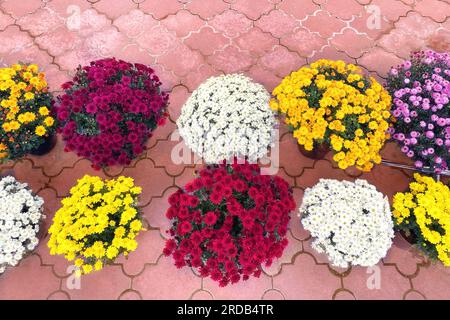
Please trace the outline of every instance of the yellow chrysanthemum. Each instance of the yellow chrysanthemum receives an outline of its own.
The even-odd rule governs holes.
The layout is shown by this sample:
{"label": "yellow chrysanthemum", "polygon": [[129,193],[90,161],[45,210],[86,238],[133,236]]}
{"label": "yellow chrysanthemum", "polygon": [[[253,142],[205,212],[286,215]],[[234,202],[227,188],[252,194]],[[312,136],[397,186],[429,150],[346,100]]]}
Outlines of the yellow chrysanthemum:
{"label": "yellow chrysanthemum", "polygon": [[126,255],[130,252],[135,250],[137,246],[135,239],[142,227],[137,208],[137,197],[140,193],[140,188],[134,186],[133,179],[122,176],[112,180],[104,181],[100,178],[86,175],[70,190],[70,196],[62,200],[62,206],[56,213],[49,231],[50,237],[48,244],[51,254],[59,254],[76,258],[75,265],[81,265],[81,273],[85,274],[102,269],[105,264],[115,259],[120,254]]}
{"label": "yellow chrysanthemum", "polygon": [[330,145],[335,152],[340,153],[335,159],[342,170],[354,165],[364,171],[370,171],[375,163],[380,163],[381,159],[379,153],[388,137],[386,132],[389,127],[389,119],[391,99],[386,90],[373,78],[364,80],[360,69],[353,65],[338,61],[322,59],[315,62],[292,73],[284,79],[273,91],[274,98],[270,100],[270,107],[274,110],[286,114],[285,121],[292,128],[294,137],[307,150],[312,150],[316,144],[324,141]]}

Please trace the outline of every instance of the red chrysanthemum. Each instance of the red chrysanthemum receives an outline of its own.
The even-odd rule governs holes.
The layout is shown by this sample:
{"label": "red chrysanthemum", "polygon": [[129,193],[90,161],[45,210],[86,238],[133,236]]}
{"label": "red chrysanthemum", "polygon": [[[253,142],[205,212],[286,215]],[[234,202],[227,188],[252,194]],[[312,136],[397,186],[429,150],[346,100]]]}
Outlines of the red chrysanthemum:
{"label": "red chrysanthemum", "polygon": [[169,234],[174,238],[169,240],[164,249],[164,254],[168,256],[172,255],[177,267],[187,266],[197,268],[200,275],[218,281],[221,287],[247,279],[251,276],[259,277],[263,265],[269,266],[273,260],[280,257],[287,244],[286,236],[288,223],[290,218],[289,214],[296,206],[289,184],[283,178],[261,175],[259,165],[233,163],[232,165],[220,165],[210,166],[199,172],[199,176],[169,197],[170,206],[165,215],[173,222]]}
{"label": "red chrysanthemum", "polygon": [[162,123],[167,114],[168,94],[160,90],[161,82],[152,69],[140,64],[133,64],[113,58],[92,61],[89,66],[79,67],[73,80],[62,85],[65,93],[58,97],[56,108],[59,125],[59,130],[66,144],[65,151],[74,151],[80,156],[88,158],[93,162],[93,167],[97,169],[108,166],[128,164],[145,150],[145,145],[153,130]]}

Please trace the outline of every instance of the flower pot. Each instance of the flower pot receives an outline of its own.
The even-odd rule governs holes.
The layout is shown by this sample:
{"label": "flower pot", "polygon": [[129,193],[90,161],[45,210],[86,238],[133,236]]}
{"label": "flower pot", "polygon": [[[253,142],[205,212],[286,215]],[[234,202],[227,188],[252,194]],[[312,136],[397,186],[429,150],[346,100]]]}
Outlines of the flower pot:
{"label": "flower pot", "polygon": [[416,244],[417,240],[417,236],[409,231],[401,230],[399,232],[401,235],[409,244],[414,245]]}
{"label": "flower pot", "polygon": [[303,145],[298,145],[299,150],[302,155],[308,158],[316,160],[320,160],[323,159],[330,150],[328,144],[324,142],[322,143],[314,146],[313,150],[309,151],[306,150]]}
{"label": "flower pot", "polygon": [[29,152],[29,154],[33,155],[40,156],[44,155],[50,152],[55,146],[57,141],[56,134],[54,134],[45,138],[45,140],[41,145],[34,149]]}

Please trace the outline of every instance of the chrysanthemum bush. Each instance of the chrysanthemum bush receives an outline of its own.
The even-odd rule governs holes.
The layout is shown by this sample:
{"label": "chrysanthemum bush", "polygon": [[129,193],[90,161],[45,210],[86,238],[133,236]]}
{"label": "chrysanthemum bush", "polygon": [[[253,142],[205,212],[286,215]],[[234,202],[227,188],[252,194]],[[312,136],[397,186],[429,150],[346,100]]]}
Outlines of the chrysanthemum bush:
{"label": "chrysanthemum bush", "polygon": [[401,147],[402,152],[415,161],[415,166],[419,168],[428,167],[438,173],[449,168],[450,164],[450,59],[449,53],[439,53],[432,51],[412,53],[411,58],[400,65],[391,69],[387,82],[387,88],[393,97],[394,106],[392,112],[396,120],[392,129],[390,129],[394,139],[398,142]]}
{"label": "chrysanthemum bush", "polygon": [[312,243],[313,248],[319,252],[327,255],[333,265],[346,268],[350,265],[372,266],[378,263],[380,259],[384,257],[391,246],[394,234],[392,217],[388,200],[384,195],[377,191],[375,187],[364,180],[356,180],[355,182],[326,179],[322,179],[314,187],[306,189],[300,211],[301,221],[305,229],[309,231],[314,239]]}
{"label": "chrysanthemum bush", "polygon": [[433,178],[414,174],[415,181],[411,182],[408,191],[403,193],[398,193],[394,196],[393,203],[393,214],[397,228],[406,232],[410,232],[418,248],[423,251],[433,259],[439,259],[446,266],[450,266],[450,188],[441,182],[436,182]]}
{"label": "chrysanthemum bush", "polygon": [[389,126],[391,99],[387,91],[373,78],[367,78],[362,75],[359,67],[352,64],[346,64],[342,61],[334,61],[321,59],[290,74],[273,91],[274,98],[270,102],[272,109],[286,114],[285,122],[290,126],[294,136],[308,152],[324,143],[328,144],[335,153],[333,158],[342,170],[354,166],[364,171],[370,171],[373,165],[381,162],[380,151],[389,137],[386,132]]}
{"label": "chrysanthemum bush", "polygon": [[235,157],[248,160],[254,162],[267,154],[269,147],[273,145],[275,133],[275,116],[268,104],[270,96],[266,89],[261,85],[252,81],[252,79],[240,74],[230,74],[210,78],[200,85],[192,94],[182,108],[181,114],[177,121],[179,131],[187,146],[200,156],[208,163],[218,164],[225,160],[232,162]]}
{"label": "chrysanthemum bush", "polygon": [[197,269],[202,277],[208,277],[219,282],[221,286],[247,279],[251,276],[259,277],[263,265],[269,266],[275,258],[279,258],[288,242],[286,238],[287,226],[290,218],[289,214],[296,206],[287,182],[278,177],[261,175],[259,165],[241,164],[234,164],[210,166],[200,171],[199,175],[182,189],[171,195],[169,199],[170,206],[165,216],[173,222],[169,233],[173,238],[167,241],[163,254],[172,255],[177,267],[189,266]]}
{"label": "chrysanthemum bush", "polygon": [[48,92],[48,88],[44,73],[39,71],[38,65],[33,64],[14,64],[9,67],[0,69],[0,121],[1,125],[0,130],[0,159],[12,159],[19,158],[34,150],[44,143],[46,138],[54,134],[56,125],[52,113],[53,99],[52,95]]}
{"label": "chrysanthemum bush", "polygon": [[70,195],[62,200],[62,206],[56,213],[49,231],[50,237],[48,244],[52,255],[64,255],[68,261],[74,261],[75,266],[79,267],[78,275],[87,274],[93,271],[102,269],[105,264],[112,262],[121,254],[126,255],[137,248],[136,237],[142,229],[141,217],[137,203],[141,188],[134,185],[133,178],[121,176],[116,179],[108,180],[103,180],[99,177],[86,175],[70,190]]}
{"label": "chrysanthemum bush", "polygon": [[42,198],[33,194],[28,188],[27,184],[18,182],[13,176],[8,176],[0,179],[0,274],[3,273],[8,266],[16,266],[21,259],[28,253],[35,249],[39,241],[37,235],[40,229],[40,224],[45,217],[43,214],[43,206],[44,202]]}
{"label": "chrysanthemum bush", "polygon": [[59,129],[66,144],[66,151],[74,151],[80,156],[88,158],[93,162],[93,167],[97,169],[118,164],[123,165],[128,164],[145,150],[145,145],[153,130],[159,125],[163,124],[165,120],[168,101],[168,94],[160,90],[161,83],[158,77],[151,68],[141,64],[134,64],[112,58],[92,61],[89,66],[79,67],[73,80],[62,85],[66,93],[58,97],[57,110],[57,115],[61,124]]}

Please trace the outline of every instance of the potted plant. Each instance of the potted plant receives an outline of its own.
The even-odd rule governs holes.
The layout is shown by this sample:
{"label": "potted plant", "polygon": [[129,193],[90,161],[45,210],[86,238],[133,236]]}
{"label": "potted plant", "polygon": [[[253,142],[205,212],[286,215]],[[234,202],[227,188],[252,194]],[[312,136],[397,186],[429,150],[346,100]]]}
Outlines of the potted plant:
{"label": "potted plant", "polygon": [[191,149],[208,163],[218,164],[225,160],[231,163],[235,157],[254,162],[266,155],[269,147],[273,144],[275,135],[275,115],[268,105],[270,95],[263,86],[240,74],[230,74],[210,78],[200,85],[192,94],[182,108],[181,114],[177,121],[178,129],[186,144]]}
{"label": "potted plant", "polygon": [[391,246],[394,235],[392,217],[388,200],[383,194],[377,191],[375,187],[364,180],[358,180],[354,182],[329,179],[322,179],[314,187],[306,189],[300,210],[301,222],[306,230],[310,231],[313,238],[312,247],[320,253],[325,253],[333,265],[345,268],[351,265],[372,266],[376,264],[384,257]]}
{"label": "potted plant", "polygon": [[393,203],[393,214],[396,227],[402,234],[409,243],[414,244],[428,256],[434,260],[439,260],[446,266],[450,266],[450,224],[448,223],[450,216],[450,190],[448,186],[429,177],[416,174],[414,176],[415,181],[411,182],[408,192],[398,193],[394,196]]}
{"label": "potted plant", "polygon": [[141,188],[134,185],[133,178],[121,176],[116,179],[103,181],[100,177],[85,175],[70,191],[70,195],[62,200],[62,206],[56,213],[49,231],[50,237],[48,244],[51,255],[64,255],[68,261],[74,261],[75,266],[79,268],[76,272],[77,275],[86,274],[102,269],[106,264],[111,263],[121,254],[126,255],[137,248],[136,237],[142,229],[141,215],[137,203]]}
{"label": "potted plant", "polygon": [[395,119],[394,124],[390,131],[393,138],[401,147],[401,151],[414,161],[416,167],[420,168],[425,167],[430,168],[438,174],[444,170],[448,170],[450,162],[450,56],[446,53],[439,53],[430,50],[413,53],[410,60],[405,61],[400,65],[391,69],[387,81],[386,87],[394,98],[393,103],[392,115]]}
{"label": "potted plant", "polygon": [[8,266],[15,266],[28,254],[37,247],[39,240],[40,225],[45,217],[43,214],[43,199],[35,195],[30,191],[25,183],[19,183],[13,176],[5,176],[0,181],[0,270],[0,274],[4,272]]}
{"label": "potted plant", "polygon": [[56,125],[52,110],[53,102],[53,97],[48,91],[48,86],[43,72],[40,72],[38,66],[34,64],[15,64],[6,68],[0,68],[0,120],[1,124],[0,129],[0,158],[4,161],[20,158],[28,154],[42,155],[48,153],[54,146],[56,142],[55,131]]}
{"label": "potted plant", "polygon": [[79,67],[73,80],[62,85],[66,93],[58,97],[56,108],[58,118],[60,122],[59,130],[66,144],[65,151],[74,151],[80,156],[85,157],[91,160],[95,169],[115,165],[127,165],[144,151],[146,142],[156,127],[163,124],[167,115],[168,94],[160,89],[161,83],[153,69],[141,64],[134,64],[112,58],[92,61],[89,66]]}
{"label": "potted plant", "polygon": [[389,125],[391,97],[374,78],[367,78],[362,75],[359,67],[339,61],[321,59],[290,74],[273,90],[273,98],[270,102],[270,106],[275,110],[286,115],[285,121],[292,131],[300,146],[301,152],[306,156],[316,158],[324,157],[328,147],[335,151],[333,158],[342,170],[352,166],[364,171],[370,171],[373,165],[381,162],[380,151],[388,137],[386,133]]}
{"label": "potted plant", "polygon": [[173,237],[165,243],[164,255],[172,256],[178,268],[188,266],[197,269],[202,277],[210,277],[222,286],[242,280],[246,280],[251,276],[259,277],[263,265],[269,266],[275,258],[279,258],[287,244],[286,236],[288,223],[290,218],[289,214],[296,206],[287,182],[281,178],[260,174],[260,167],[255,164],[234,164],[211,165],[200,171],[199,175],[184,187],[169,197],[170,206],[166,213],[167,218],[173,223],[169,233]]}

